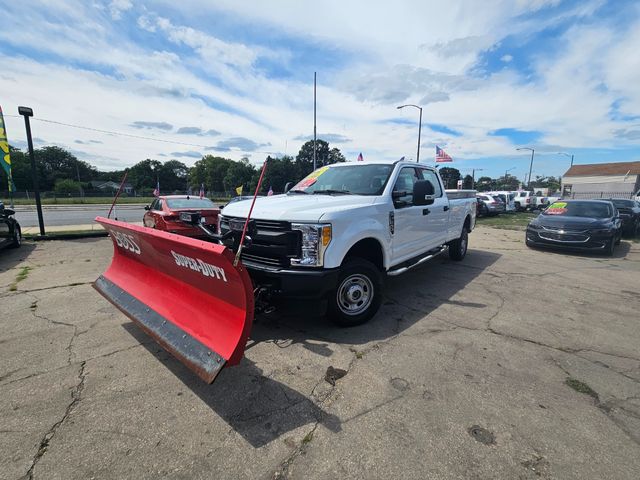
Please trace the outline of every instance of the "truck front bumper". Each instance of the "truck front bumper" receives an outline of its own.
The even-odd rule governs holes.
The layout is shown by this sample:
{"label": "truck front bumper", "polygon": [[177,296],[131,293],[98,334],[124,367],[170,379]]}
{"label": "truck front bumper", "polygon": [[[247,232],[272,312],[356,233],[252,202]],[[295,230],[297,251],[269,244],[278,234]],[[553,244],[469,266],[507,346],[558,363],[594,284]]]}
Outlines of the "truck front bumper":
{"label": "truck front bumper", "polygon": [[243,262],[249,273],[255,287],[265,287],[278,297],[297,299],[323,299],[330,292],[336,288],[340,269],[279,269],[271,268],[249,262]]}

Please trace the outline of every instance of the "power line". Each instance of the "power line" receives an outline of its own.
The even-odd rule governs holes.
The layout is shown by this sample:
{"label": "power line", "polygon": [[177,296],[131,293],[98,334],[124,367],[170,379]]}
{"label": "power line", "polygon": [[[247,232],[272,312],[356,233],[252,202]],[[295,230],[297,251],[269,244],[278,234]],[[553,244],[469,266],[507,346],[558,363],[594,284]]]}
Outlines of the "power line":
{"label": "power line", "polygon": [[[157,138],[106,130],[72,124],[46,119],[34,117],[32,120],[79,129],[89,131],[112,135],[139,139],[169,144],[173,144],[200,148],[209,149],[214,149],[213,145],[206,145],[170,140],[161,139]],[[254,150],[246,153],[263,153],[271,155],[276,155],[280,152]],[[20,118],[20,115],[15,115],[5,114],[4,117]],[[220,154],[224,152],[224,150],[220,150]],[[240,149],[238,151],[243,152]]]}

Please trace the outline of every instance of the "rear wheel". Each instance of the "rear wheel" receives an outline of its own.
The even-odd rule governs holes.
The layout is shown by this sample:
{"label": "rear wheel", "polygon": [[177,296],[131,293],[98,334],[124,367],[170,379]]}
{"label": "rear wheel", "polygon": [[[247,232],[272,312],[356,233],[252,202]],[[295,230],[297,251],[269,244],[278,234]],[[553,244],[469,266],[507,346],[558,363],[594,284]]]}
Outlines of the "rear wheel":
{"label": "rear wheel", "polygon": [[328,314],[332,321],[342,326],[355,326],[366,322],[374,316],[381,304],[383,288],[383,281],[382,274],[374,264],[361,258],[347,259],[341,268],[337,288],[329,295],[328,304]]}
{"label": "rear wheel", "polygon": [[464,226],[460,237],[449,244],[449,257],[453,260],[460,261],[466,256],[468,244],[468,230]]}
{"label": "rear wheel", "polygon": [[17,248],[21,246],[22,239],[20,227],[17,224],[14,229],[13,238],[13,240],[11,246],[13,248]]}

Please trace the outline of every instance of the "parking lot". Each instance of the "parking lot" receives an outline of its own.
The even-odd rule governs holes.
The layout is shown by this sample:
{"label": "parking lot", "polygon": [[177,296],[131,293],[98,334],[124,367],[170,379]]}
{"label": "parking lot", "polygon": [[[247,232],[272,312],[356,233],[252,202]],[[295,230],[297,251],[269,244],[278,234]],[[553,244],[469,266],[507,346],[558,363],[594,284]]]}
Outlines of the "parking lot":
{"label": "parking lot", "polygon": [[77,478],[216,478],[220,479],[333,478],[473,478],[638,479],[640,466],[640,244],[623,240],[613,257],[527,250],[521,232],[479,226],[470,237],[470,250],[464,262],[452,262],[445,256],[388,282],[384,305],[370,324],[343,330],[315,317],[258,317],[242,365],[224,370],[213,385],[206,385],[160,348],[90,286],[111,260],[110,238],[27,243],[20,249],[0,253],[0,478],[72,479]]}

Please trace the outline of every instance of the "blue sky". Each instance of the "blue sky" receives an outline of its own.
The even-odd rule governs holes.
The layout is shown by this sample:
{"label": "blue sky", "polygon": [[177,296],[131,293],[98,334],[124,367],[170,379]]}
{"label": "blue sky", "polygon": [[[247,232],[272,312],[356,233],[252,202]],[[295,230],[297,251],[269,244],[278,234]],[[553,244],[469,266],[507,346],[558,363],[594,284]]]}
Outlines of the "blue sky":
{"label": "blue sky", "polygon": [[[137,1],[124,0],[0,2],[7,19],[0,33],[0,96],[11,144],[25,145],[21,120],[14,117],[19,104],[35,108],[34,133],[43,144],[61,145],[102,169],[123,168],[145,158],[177,158],[191,166],[202,154],[212,153],[259,163],[268,155],[296,154],[303,142],[313,134],[313,73],[318,72],[318,132],[353,161],[361,151],[366,159],[415,158],[419,110],[410,107],[398,110],[400,104],[415,104],[423,107],[421,161],[432,162],[436,144],[445,149],[463,174],[475,169],[482,175],[501,176],[506,171],[523,179],[529,167],[530,153],[517,147],[535,148],[533,175],[562,175],[570,160],[557,152],[573,153],[576,163],[640,160],[640,3],[629,0],[486,0],[480,9],[476,0],[402,1],[380,5],[371,2],[326,0],[312,4],[291,0],[272,2],[225,0]],[[37,118],[79,126],[174,142],[168,143],[108,134],[41,121]]]}

